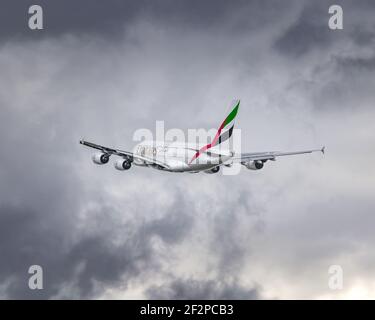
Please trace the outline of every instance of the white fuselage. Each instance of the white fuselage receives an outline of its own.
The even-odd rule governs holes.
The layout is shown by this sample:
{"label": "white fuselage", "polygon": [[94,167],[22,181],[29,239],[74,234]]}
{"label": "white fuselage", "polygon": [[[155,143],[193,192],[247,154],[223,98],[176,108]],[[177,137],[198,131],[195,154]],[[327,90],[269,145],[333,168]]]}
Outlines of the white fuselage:
{"label": "white fuselage", "polygon": [[176,172],[183,172],[188,171],[193,172],[212,169],[223,163],[230,164],[230,160],[233,156],[233,152],[213,147],[203,152],[200,152],[198,157],[192,161],[192,159],[197,153],[201,146],[194,144],[158,141],[145,141],[135,146],[133,152],[136,155],[154,160],[165,165],[170,168],[169,170],[161,167],[154,163],[143,160],[136,157],[134,159],[134,164],[140,166],[149,166],[157,169]]}

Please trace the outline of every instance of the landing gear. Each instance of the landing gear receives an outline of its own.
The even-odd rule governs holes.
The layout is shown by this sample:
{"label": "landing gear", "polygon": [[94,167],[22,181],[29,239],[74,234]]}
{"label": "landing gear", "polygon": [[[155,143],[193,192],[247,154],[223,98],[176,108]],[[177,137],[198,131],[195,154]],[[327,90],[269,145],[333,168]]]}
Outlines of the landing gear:
{"label": "landing gear", "polygon": [[220,168],[219,166],[212,168],[211,171],[212,173],[216,173],[219,172]]}

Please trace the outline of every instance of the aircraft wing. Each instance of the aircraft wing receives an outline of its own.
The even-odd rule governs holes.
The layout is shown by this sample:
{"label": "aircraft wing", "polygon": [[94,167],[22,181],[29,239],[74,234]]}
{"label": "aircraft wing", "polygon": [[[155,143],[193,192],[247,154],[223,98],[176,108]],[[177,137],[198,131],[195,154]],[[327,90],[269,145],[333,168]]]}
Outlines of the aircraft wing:
{"label": "aircraft wing", "polygon": [[268,152],[246,153],[242,153],[238,155],[236,155],[231,159],[238,162],[257,161],[276,160],[277,157],[282,156],[294,155],[310,153],[317,152],[321,151],[320,152],[324,153],[325,149],[325,147],[320,148],[322,149],[315,149],[299,151],[285,152],[274,151],[272,152]]}
{"label": "aircraft wing", "polygon": [[86,141],[82,139],[79,144],[99,150],[104,153],[111,155],[114,155],[119,156],[124,158],[129,157],[131,157],[135,159],[139,159],[147,162],[150,163],[158,165],[164,168],[170,170],[169,166],[164,163],[153,158],[146,157],[135,154],[131,152],[126,151],[107,147],[103,146],[90,142]]}

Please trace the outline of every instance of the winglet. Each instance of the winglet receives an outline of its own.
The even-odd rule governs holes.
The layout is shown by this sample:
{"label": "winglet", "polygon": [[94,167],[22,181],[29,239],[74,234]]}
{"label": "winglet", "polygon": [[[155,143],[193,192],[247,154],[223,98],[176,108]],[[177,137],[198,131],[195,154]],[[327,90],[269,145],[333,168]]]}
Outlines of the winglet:
{"label": "winglet", "polygon": [[325,146],[323,146],[321,150],[321,151],[324,155],[325,151]]}

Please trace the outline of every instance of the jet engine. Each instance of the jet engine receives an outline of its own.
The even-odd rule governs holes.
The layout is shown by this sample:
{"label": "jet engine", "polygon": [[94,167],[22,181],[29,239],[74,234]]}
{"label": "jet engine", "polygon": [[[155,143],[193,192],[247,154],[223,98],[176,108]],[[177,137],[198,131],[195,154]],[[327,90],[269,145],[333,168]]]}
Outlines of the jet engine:
{"label": "jet engine", "polygon": [[217,167],[211,168],[213,169],[205,170],[204,172],[208,174],[213,174],[219,172],[220,168],[218,165]]}
{"label": "jet engine", "polygon": [[243,164],[245,165],[247,169],[254,170],[258,170],[263,168],[264,164],[262,161],[250,161],[246,163]]}
{"label": "jet engine", "polygon": [[121,171],[130,169],[131,167],[131,162],[127,159],[118,159],[114,164],[114,166],[116,169]]}
{"label": "jet engine", "polygon": [[110,155],[106,153],[97,153],[92,156],[92,160],[95,164],[99,164],[100,165],[108,163]]}

